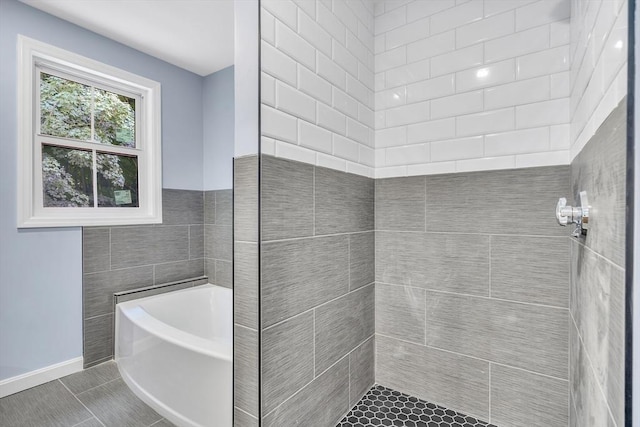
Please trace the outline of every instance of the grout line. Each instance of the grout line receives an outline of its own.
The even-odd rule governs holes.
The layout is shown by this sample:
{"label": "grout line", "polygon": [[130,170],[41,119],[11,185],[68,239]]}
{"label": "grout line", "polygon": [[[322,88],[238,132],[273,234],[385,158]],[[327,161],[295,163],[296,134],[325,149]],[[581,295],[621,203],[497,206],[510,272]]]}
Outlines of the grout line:
{"label": "grout line", "polygon": [[609,263],[620,271],[624,272],[625,268],[618,265],[618,264],[596,251],[579,240],[575,240],[579,246],[581,246],[595,255],[599,258]]}
{"label": "grout line", "polygon": [[83,402],[74,394],[69,389],[59,378],[58,380],[69,393],[87,410],[103,427],[105,427],[105,425]]}
{"label": "grout line", "polygon": [[[409,234],[432,234],[471,235],[504,237],[523,238],[523,237],[530,238],[553,239],[564,239],[568,236],[539,235],[518,234],[484,233],[463,232],[451,231],[430,231],[426,232],[418,231],[411,231],[387,229],[376,229],[375,232]],[[567,165],[552,165],[546,167],[569,166]],[[383,179],[387,179],[404,178],[402,177],[393,177],[389,178],[380,178]],[[481,171],[476,171],[474,172],[469,172],[467,173],[483,172]]]}
{"label": "grout line", "polygon": [[[288,238],[280,239],[264,240],[263,242],[267,244],[274,243],[294,241],[309,239],[318,238],[332,237],[341,236],[349,236],[355,234],[361,234],[374,232],[376,230],[367,230],[365,231],[348,232],[338,233],[334,233],[318,235],[312,235],[297,237]],[[256,243],[254,242],[246,242],[249,243]]]}
{"label": "grout line", "polygon": [[247,415],[256,420],[257,420],[257,417],[251,414],[245,410],[240,407],[236,406],[234,406],[234,409],[236,409],[241,412]]}
{"label": "grout line", "polygon": [[[105,382],[98,385],[82,391],[83,392],[78,393],[78,395],[82,394],[86,392],[90,391],[102,386],[113,382],[119,380],[117,379],[121,379],[121,377],[119,377]],[[90,367],[89,369],[91,369]]]}
{"label": "grout line", "polygon": [[459,293],[457,292],[440,290],[409,285],[397,284],[379,281],[375,282],[375,283],[386,286],[402,287],[423,290],[429,292],[433,292],[450,295],[466,297],[478,298],[488,300],[498,301],[524,305],[538,307],[543,307],[552,309],[565,310],[569,310],[569,307],[554,306],[545,304],[536,303],[519,301],[493,297],[483,295]]}
{"label": "grout line", "polygon": [[481,361],[488,363],[492,363],[496,365],[525,372],[555,380],[564,382],[568,382],[568,379],[565,379],[550,375],[541,373],[536,371],[532,371],[525,368],[518,367],[482,358],[449,350],[442,348],[429,345],[424,346],[413,342],[387,335],[376,332],[375,335],[401,342],[421,347],[439,351]]}
{"label": "grout line", "polygon": [[88,421],[95,419],[95,417],[91,416],[93,417],[90,417],[78,423],[71,426],[72,427],[74,427],[79,426]]}
{"label": "grout line", "polygon": [[[335,301],[346,296],[357,292],[375,284],[375,281],[368,284],[357,288],[352,291],[349,291],[339,296],[306,310],[300,313],[294,315],[263,328],[263,332],[270,329],[285,322],[293,319],[304,314]],[[375,287],[374,290],[375,293]]]}

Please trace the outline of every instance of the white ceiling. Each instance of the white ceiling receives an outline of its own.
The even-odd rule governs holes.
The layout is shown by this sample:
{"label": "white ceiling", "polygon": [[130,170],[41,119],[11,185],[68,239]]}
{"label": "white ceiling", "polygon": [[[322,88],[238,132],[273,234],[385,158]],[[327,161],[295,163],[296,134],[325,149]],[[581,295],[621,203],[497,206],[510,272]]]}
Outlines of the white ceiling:
{"label": "white ceiling", "polygon": [[233,0],[20,0],[22,2],[165,61],[203,76],[207,75],[233,64],[234,28],[234,11]]}

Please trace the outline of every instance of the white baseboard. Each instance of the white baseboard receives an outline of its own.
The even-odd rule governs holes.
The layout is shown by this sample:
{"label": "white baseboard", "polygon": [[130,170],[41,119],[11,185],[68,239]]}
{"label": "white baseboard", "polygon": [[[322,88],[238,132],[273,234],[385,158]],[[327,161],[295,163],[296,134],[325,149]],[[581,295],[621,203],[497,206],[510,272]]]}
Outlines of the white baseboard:
{"label": "white baseboard", "polygon": [[83,357],[80,357],[49,366],[0,381],[0,398],[28,389],[82,370],[83,368]]}

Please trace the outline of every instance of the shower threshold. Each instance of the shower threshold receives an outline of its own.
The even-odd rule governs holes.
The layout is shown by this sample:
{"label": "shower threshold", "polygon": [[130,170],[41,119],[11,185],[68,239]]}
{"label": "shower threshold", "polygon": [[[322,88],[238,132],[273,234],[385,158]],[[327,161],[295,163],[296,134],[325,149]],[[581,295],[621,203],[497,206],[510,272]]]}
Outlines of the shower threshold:
{"label": "shower threshold", "polygon": [[398,426],[403,427],[498,427],[475,418],[417,398],[379,385],[374,385],[340,422],[336,427]]}

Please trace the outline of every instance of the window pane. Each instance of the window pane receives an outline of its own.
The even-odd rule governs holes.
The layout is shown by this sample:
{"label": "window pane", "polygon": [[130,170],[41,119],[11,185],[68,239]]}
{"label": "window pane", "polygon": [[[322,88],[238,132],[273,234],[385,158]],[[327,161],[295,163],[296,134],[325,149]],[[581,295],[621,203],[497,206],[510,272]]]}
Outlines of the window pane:
{"label": "window pane", "polygon": [[91,151],[72,149],[48,145],[42,145],[43,199],[43,207],[93,207],[93,192],[92,155]]}
{"label": "window pane", "polygon": [[101,153],[97,153],[98,207],[138,207],[138,158],[134,156],[129,156]]}
{"label": "window pane", "polygon": [[135,147],[135,99],[120,95],[100,89],[95,88],[95,115],[94,119],[95,133],[95,140],[107,144],[131,147]]}
{"label": "window pane", "polygon": [[91,87],[52,75],[41,73],[40,92],[40,111],[41,133],[46,135],[84,140],[91,140]]}

